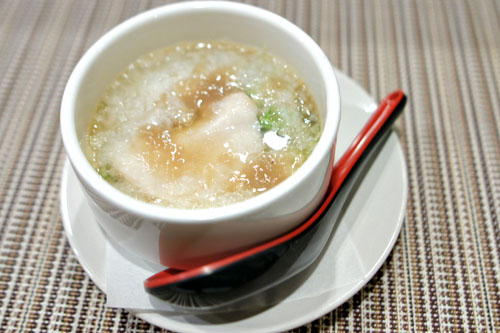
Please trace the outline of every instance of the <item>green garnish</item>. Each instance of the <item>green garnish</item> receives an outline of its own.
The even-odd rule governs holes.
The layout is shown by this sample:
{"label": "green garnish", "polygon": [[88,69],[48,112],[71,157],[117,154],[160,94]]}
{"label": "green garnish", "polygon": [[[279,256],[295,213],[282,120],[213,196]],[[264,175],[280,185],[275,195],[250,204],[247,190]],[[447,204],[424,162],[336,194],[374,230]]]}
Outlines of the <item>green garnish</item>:
{"label": "green garnish", "polygon": [[98,104],[96,109],[97,109],[98,112],[103,111],[106,107],[107,109],[108,105],[105,101],[101,100],[100,100]]}
{"label": "green garnish", "polygon": [[116,183],[120,181],[121,180],[119,175],[117,175],[116,171],[112,169],[111,165],[107,164],[103,167],[98,169],[98,173],[100,174],[103,179],[110,183]]}
{"label": "green garnish", "polygon": [[278,131],[282,129],[284,124],[284,121],[276,107],[271,106],[268,109],[265,113],[261,113],[258,118],[259,121],[261,126],[261,130],[266,131]]}

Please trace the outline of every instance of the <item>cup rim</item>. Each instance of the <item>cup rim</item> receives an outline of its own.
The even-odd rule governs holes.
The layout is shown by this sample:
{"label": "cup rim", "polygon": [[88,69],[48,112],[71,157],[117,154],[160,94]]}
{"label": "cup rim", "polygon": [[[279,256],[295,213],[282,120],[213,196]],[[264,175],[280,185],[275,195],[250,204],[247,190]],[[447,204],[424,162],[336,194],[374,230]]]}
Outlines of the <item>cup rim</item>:
{"label": "cup rim", "polygon": [[[269,206],[294,189],[313,171],[315,166],[331,153],[334,148],[340,120],[340,96],[338,83],[332,66],[327,57],[316,42],[296,25],[282,17],[267,10],[246,4],[221,1],[192,1],[166,5],[148,10],[126,20],[113,28],[98,39],[85,53],[75,67],[67,83],[62,99],[60,117],[61,134],[66,151],[73,168],[79,176],[94,193],[99,193],[109,203],[119,209],[154,221],[183,224],[190,223],[207,223],[237,219],[247,216]],[[109,43],[137,27],[152,20],[162,19],[196,10],[207,10],[247,16],[277,27],[291,38],[297,39],[307,50],[311,57],[322,69],[321,73],[326,92],[326,116],[320,138],[313,151],[301,167],[289,177],[279,184],[263,193],[240,202],[212,208],[190,209],[171,208],[141,201],[122,192],[107,182],[93,169],[82,150],[77,136],[74,113],[77,94],[87,70]]]}

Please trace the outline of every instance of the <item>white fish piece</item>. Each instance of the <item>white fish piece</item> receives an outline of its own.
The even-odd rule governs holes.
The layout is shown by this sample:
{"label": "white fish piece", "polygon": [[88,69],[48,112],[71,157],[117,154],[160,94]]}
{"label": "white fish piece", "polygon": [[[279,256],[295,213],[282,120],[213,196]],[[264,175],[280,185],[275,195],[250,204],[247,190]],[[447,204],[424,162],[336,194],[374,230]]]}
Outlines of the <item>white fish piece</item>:
{"label": "white fish piece", "polygon": [[210,154],[218,154],[229,153],[238,157],[262,151],[263,146],[257,118],[258,109],[254,102],[243,92],[237,92],[229,95],[216,102],[211,105],[211,113],[207,118],[207,120],[203,119],[183,132],[177,137],[178,143],[182,146],[187,146],[191,144],[199,144],[206,148]]}
{"label": "white fish piece", "polygon": [[[205,111],[205,115],[196,120],[193,125],[178,130],[171,129],[169,138],[165,145],[149,151],[151,144],[145,141],[144,136],[137,135],[129,144],[117,147],[113,165],[127,181],[144,193],[169,201],[175,198],[177,206],[183,206],[181,202],[187,199],[186,206],[193,206],[193,200],[198,201],[201,206],[207,206],[217,194],[226,192],[232,185],[230,181],[231,176],[235,171],[242,170],[251,155],[261,152],[264,148],[257,118],[258,109],[253,101],[243,92],[236,92],[224,97],[220,100],[212,103]],[[151,163],[152,154],[156,161],[163,161],[163,164]],[[168,168],[178,168],[178,170],[163,170]]]}

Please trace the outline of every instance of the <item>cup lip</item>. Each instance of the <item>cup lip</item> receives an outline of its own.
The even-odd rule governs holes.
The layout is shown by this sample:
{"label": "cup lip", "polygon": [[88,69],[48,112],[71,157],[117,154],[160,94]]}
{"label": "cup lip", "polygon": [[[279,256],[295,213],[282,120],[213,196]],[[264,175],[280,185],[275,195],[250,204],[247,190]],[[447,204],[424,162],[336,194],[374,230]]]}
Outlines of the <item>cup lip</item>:
{"label": "cup lip", "polygon": [[[200,223],[210,223],[238,219],[255,213],[275,203],[303,182],[309,173],[314,172],[315,166],[334,152],[334,147],[340,121],[340,95],[338,83],[332,66],[327,57],[316,42],[306,33],[287,19],[264,9],[246,4],[223,1],[191,1],[171,4],[148,10],[130,18],[119,24],[99,38],[85,53],[75,67],[68,81],[62,97],[60,116],[61,135],[69,160],[80,179],[93,193],[97,193],[115,207],[138,216],[159,222],[179,224]],[[189,209],[171,208],[141,201],[122,192],[101,178],[89,163],[81,147],[76,132],[74,109],[78,91],[87,69],[109,43],[137,27],[152,20],[165,19],[172,15],[177,15],[193,11],[193,10],[206,10],[246,16],[263,21],[280,29],[291,38],[298,40],[308,51],[313,59],[322,69],[321,73],[326,92],[326,118],[323,124],[322,134],[312,153],[297,171],[281,183],[261,194],[243,201],[223,206],[211,208]]]}

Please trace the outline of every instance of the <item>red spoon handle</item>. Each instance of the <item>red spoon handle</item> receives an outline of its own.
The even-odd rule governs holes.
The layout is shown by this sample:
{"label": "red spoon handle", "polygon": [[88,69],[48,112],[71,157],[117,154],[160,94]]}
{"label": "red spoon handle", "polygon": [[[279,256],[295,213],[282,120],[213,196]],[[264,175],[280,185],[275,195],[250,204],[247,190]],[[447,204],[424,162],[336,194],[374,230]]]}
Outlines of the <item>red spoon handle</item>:
{"label": "red spoon handle", "polygon": [[332,174],[332,186],[333,184],[332,192],[336,193],[360,157],[387,121],[404,97],[402,90],[397,90],[388,95],[387,97],[382,100],[377,109],[369,119],[361,131],[335,165]]}
{"label": "red spoon handle", "polygon": [[304,224],[290,233],[282,237],[288,236],[292,234],[294,236],[300,233],[321,217],[323,213],[327,210],[340,188],[351,171],[363,154],[378,135],[383,135],[385,131],[381,130],[384,126],[389,127],[392,123],[391,118],[397,110],[401,110],[406,98],[402,90],[396,90],[383,99],[380,103],[377,109],[371,116],[349,147],[335,164],[332,171],[332,178],[330,184],[330,188],[320,207],[316,211]]}

